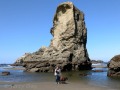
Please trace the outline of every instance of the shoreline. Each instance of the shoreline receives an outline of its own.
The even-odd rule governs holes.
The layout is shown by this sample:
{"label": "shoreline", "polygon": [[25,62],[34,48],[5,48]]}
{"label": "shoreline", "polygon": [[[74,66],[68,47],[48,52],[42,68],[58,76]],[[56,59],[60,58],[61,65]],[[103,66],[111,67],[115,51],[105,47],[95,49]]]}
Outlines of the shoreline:
{"label": "shoreline", "polygon": [[103,86],[98,84],[92,83],[88,81],[89,82],[83,81],[84,82],[80,81],[83,79],[76,80],[77,77],[74,78],[76,79],[72,78],[75,80],[71,80],[73,79],[67,81],[67,84],[56,84],[56,82],[54,81],[54,77],[52,77],[53,79],[48,80],[47,78],[45,81],[40,81],[24,82],[8,82],[0,81],[0,90],[118,90],[120,89],[109,86],[105,86],[103,84]]}
{"label": "shoreline", "polygon": [[1,86],[3,87],[0,86],[0,88],[2,90],[116,90],[118,89],[113,89],[108,87],[104,87],[100,86],[90,85],[86,83],[82,83],[81,81],[81,83],[73,82],[67,82],[67,84],[57,84],[54,82],[36,82],[22,83],[17,83],[11,82],[13,83],[9,82],[0,82],[0,85],[7,85],[5,86]]}

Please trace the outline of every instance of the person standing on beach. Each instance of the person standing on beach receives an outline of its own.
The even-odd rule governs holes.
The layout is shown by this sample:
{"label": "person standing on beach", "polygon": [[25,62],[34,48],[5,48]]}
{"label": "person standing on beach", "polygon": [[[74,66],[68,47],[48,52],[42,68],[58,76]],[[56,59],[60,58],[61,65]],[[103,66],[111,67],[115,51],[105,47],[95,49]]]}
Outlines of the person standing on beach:
{"label": "person standing on beach", "polygon": [[56,76],[56,80],[57,84],[60,84],[60,80],[61,72],[60,66],[57,66],[55,70],[54,75]]}

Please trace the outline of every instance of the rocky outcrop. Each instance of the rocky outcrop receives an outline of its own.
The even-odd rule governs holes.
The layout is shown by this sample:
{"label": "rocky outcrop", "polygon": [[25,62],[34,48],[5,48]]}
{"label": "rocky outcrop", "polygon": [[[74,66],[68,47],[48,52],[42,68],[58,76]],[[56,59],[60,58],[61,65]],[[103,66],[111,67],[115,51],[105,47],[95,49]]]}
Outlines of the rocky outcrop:
{"label": "rocky outcrop", "polygon": [[23,66],[24,62],[23,64],[24,61],[24,58],[28,56],[29,55],[31,54],[29,53],[25,53],[24,55],[17,59],[15,63],[10,66]]}
{"label": "rocky outcrop", "polygon": [[26,55],[23,59],[24,67],[26,67],[26,71],[45,72],[53,72],[54,69],[56,65],[60,65],[63,71],[76,70],[86,70],[91,69],[91,61],[90,61],[86,47],[87,39],[87,30],[85,26],[84,16],[83,12],[82,12],[75,7],[72,2],[67,2],[60,4],[57,8],[53,21],[53,26],[50,31],[53,37],[53,39],[52,39],[49,47],[42,47],[37,51],[31,54]]}
{"label": "rocky outcrop", "polygon": [[120,55],[117,55],[113,57],[108,64],[108,68],[109,68],[108,72],[108,76],[120,76]]}
{"label": "rocky outcrop", "polygon": [[3,73],[2,71],[2,76],[5,76],[10,75],[10,72],[6,71],[4,71]]}

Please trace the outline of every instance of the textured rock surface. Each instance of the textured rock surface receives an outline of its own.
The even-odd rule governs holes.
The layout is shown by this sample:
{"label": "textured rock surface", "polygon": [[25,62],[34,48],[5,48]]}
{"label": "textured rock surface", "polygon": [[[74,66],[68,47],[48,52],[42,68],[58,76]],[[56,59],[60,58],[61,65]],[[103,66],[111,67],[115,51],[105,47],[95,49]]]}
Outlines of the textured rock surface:
{"label": "textured rock surface", "polygon": [[[86,70],[91,69],[91,62],[88,55],[86,47],[87,37],[87,30],[85,26],[84,18],[84,14],[73,5],[72,2],[67,2],[60,4],[57,8],[56,13],[53,20],[53,26],[50,31],[53,36],[53,39],[52,39],[49,47],[43,47],[41,48],[37,51],[31,54],[29,54],[25,57],[23,59],[24,63],[24,67],[25,65],[27,71],[33,71],[37,70],[37,72],[51,72],[53,71],[55,66],[58,64],[60,65],[63,71],[74,70],[81,70],[85,69]],[[38,69],[33,69],[33,68],[37,68]]]}
{"label": "textured rock surface", "polygon": [[25,59],[23,59],[29,55],[31,54],[29,53],[25,53],[24,55],[17,59],[15,63],[11,65],[15,66],[13,65],[18,66],[22,66]]}
{"label": "textured rock surface", "polygon": [[113,57],[110,61],[108,65],[109,70],[108,71],[108,76],[120,76],[120,55],[117,55]]}

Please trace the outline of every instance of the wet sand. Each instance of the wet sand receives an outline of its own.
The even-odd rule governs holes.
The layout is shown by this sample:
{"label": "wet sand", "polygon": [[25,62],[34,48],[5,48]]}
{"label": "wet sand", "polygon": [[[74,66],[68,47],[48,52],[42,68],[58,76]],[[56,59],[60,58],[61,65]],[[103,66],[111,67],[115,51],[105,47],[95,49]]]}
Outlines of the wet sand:
{"label": "wet sand", "polygon": [[87,83],[81,83],[71,82],[67,82],[67,84],[57,84],[54,82],[43,82],[37,83],[39,82],[35,83],[37,82],[25,83],[18,83],[4,82],[0,82],[0,90],[116,90],[118,89],[114,89],[106,87],[95,86],[91,85],[87,85]]}

